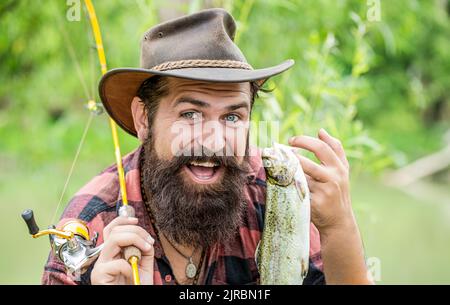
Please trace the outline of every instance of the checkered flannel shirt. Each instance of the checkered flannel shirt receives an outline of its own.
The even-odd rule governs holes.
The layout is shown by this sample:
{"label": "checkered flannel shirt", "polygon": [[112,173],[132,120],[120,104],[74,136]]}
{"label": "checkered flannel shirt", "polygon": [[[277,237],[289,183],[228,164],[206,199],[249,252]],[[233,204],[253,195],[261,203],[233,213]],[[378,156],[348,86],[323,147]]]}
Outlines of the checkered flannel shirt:
{"label": "checkered flannel shirt", "polygon": [[[259,275],[255,259],[255,250],[260,239],[264,225],[266,178],[259,149],[251,148],[254,153],[250,160],[251,170],[245,187],[246,207],[244,214],[244,220],[233,240],[227,244],[217,244],[207,249],[198,284],[259,284]],[[122,203],[116,165],[109,167],[94,178],[75,194],[64,211],[59,223],[64,223],[67,219],[74,218],[80,219],[86,222],[91,233],[95,232],[99,233],[97,245],[103,243],[103,230],[117,215],[118,209]],[[164,285],[176,284],[171,267],[155,232],[141,197],[139,159],[142,148],[141,146],[123,158],[129,204],[133,206],[140,225],[155,239],[154,284]],[[66,274],[64,266],[51,252],[46,263],[42,279],[42,284],[64,284],[69,285],[90,284],[90,275],[93,265],[83,275],[76,277]],[[325,284],[325,279],[322,270],[322,260],[320,254],[320,239],[318,230],[311,223],[309,271],[305,280],[304,284]]]}

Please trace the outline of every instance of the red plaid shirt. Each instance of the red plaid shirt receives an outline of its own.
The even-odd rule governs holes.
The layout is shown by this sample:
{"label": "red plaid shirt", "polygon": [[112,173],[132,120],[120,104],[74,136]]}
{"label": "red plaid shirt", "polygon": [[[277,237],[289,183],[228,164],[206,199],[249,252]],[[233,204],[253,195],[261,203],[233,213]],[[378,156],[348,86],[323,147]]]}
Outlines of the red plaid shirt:
{"label": "red plaid shirt", "polygon": [[[250,159],[252,170],[248,177],[248,181],[245,187],[246,201],[247,207],[244,213],[244,221],[233,241],[228,244],[217,244],[206,251],[199,284],[257,284],[259,280],[259,275],[255,261],[255,250],[260,239],[264,224],[266,179],[259,150],[252,148],[257,154]],[[77,218],[86,222],[91,233],[98,232],[99,236],[97,244],[103,243],[103,228],[117,216],[117,212],[122,203],[116,165],[109,167],[84,186],[71,200],[62,215],[60,224],[70,218]],[[123,161],[129,204],[133,206],[140,225],[155,239],[155,245],[154,284],[175,284],[173,272],[153,228],[148,214],[142,201],[140,186],[139,157],[142,150],[142,146],[124,157]],[[92,267],[77,280],[66,274],[63,264],[50,253],[42,278],[42,284],[90,284],[90,274]],[[317,229],[311,223],[310,255],[309,271],[304,284],[325,284],[325,279],[322,270],[322,261],[320,255],[320,238]]]}

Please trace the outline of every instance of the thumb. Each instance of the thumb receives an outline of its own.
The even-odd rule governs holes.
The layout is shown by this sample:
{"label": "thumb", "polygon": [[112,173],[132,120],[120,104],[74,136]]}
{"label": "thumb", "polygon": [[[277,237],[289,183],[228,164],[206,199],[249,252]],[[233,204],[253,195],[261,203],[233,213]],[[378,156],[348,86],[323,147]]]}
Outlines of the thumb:
{"label": "thumb", "polygon": [[153,285],[154,263],[154,249],[153,244],[150,250],[141,253],[141,258],[139,262],[139,272],[141,279],[141,283],[144,285]]}

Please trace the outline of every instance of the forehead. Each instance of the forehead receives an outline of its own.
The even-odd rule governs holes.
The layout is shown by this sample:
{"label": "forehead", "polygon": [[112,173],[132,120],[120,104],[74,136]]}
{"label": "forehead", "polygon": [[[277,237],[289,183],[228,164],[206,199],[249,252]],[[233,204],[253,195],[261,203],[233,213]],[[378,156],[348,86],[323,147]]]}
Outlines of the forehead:
{"label": "forehead", "polygon": [[191,80],[176,78],[168,78],[169,94],[173,97],[177,97],[185,94],[194,95],[201,95],[213,97],[227,98],[225,97],[234,98],[238,98],[243,101],[244,100],[250,102],[251,98],[251,91],[249,82],[239,83],[218,83],[201,81]]}

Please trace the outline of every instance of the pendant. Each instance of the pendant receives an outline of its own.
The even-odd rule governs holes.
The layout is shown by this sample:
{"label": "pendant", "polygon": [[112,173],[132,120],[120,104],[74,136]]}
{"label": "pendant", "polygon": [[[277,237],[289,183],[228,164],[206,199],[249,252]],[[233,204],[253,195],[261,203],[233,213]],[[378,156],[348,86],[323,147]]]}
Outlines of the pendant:
{"label": "pendant", "polygon": [[186,273],[187,278],[192,279],[196,276],[197,271],[197,267],[194,264],[191,257],[190,259],[189,257],[189,262],[186,267],[185,273]]}

